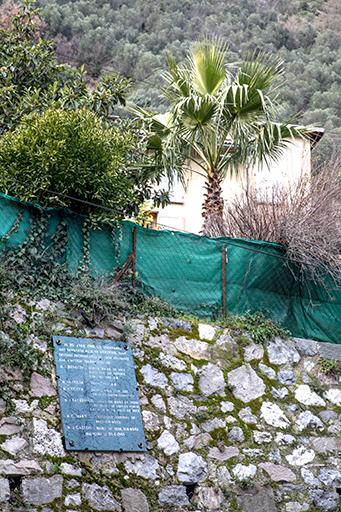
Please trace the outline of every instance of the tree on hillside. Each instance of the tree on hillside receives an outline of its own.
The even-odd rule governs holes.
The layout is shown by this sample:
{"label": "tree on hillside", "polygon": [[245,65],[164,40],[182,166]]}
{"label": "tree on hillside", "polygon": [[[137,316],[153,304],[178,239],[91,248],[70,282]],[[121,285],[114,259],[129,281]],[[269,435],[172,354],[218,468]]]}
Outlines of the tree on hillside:
{"label": "tree on hillside", "polygon": [[166,83],[164,95],[170,106],[166,115],[156,116],[141,109],[132,109],[154,127],[154,136],[151,142],[151,147],[159,148],[164,156],[165,165],[171,169],[173,156],[181,153],[184,160],[189,159],[198,164],[206,179],[206,192],[203,207],[203,215],[205,222],[212,216],[222,216],[224,208],[221,185],[223,180],[228,172],[237,172],[241,165],[248,167],[257,163],[267,163],[279,157],[288,140],[294,136],[303,136],[304,128],[289,124],[276,122],[278,84],[283,72],[282,60],[270,58],[264,54],[251,54],[243,61],[233,64],[227,63],[227,50],[225,44],[219,41],[204,41],[193,45],[185,64],[179,66],[172,57],[168,57],[168,71],[163,75]]}
{"label": "tree on hillside", "polygon": [[39,9],[36,9],[32,0],[25,0],[19,7],[18,12],[14,11],[14,16],[3,21],[0,31],[0,134],[16,126],[23,116],[32,112],[42,112],[48,108],[57,107],[68,109],[87,108],[106,118],[110,116],[115,105],[119,103],[124,104],[129,81],[123,77],[113,74],[104,77],[90,88],[86,82],[84,70],[72,68],[71,66],[59,64],[57,60],[52,42],[42,38],[39,31],[41,24]]}
{"label": "tree on hillside", "polygon": [[190,43],[212,33],[229,41],[230,59],[235,62],[249,51],[260,50],[281,56],[286,64],[285,82],[280,92],[282,112],[280,119],[287,119],[299,111],[299,123],[325,127],[326,133],[311,155],[320,163],[329,159],[332,153],[340,154],[341,126],[340,94],[341,78],[340,68],[341,62],[341,12],[339,0],[244,0],[230,3],[227,10],[225,0],[206,0],[202,2],[191,0],[172,0],[153,2],[153,10],[145,0],[39,0],[45,22],[43,30],[54,39],[58,58],[71,64],[84,64],[90,75],[96,77],[102,72],[112,69],[132,78],[133,84],[130,90],[131,100],[147,108],[162,110],[159,94],[161,83],[159,71],[168,52],[172,53],[179,62],[184,59]]}
{"label": "tree on hillside", "polygon": [[[68,200],[60,194],[72,196],[80,200],[90,201],[113,210],[109,218],[119,218],[138,214],[139,205],[148,199],[153,199],[156,203],[168,201],[164,191],[154,192],[162,173],[154,154],[146,152],[146,138],[131,121],[118,118],[115,111],[116,105],[124,104],[129,80],[119,75],[113,74],[104,76],[97,82],[88,83],[83,69],[78,69],[58,63],[52,43],[40,36],[41,21],[34,0],[24,0],[18,8],[10,10],[10,16],[0,18],[0,95],[0,192],[6,192],[23,200],[38,202],[44,206],[66,206],[83,213],[96,212],[96,217],[103,217],[103,211],[85,207],[83,203]],[[56,195],[47,194],[46,189],[52,190]]]}

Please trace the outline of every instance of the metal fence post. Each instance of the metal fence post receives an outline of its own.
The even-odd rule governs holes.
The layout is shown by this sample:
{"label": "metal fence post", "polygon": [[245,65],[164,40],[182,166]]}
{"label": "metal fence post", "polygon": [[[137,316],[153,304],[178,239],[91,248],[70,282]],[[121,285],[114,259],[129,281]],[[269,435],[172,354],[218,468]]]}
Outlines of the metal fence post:
{"label": "metal fence post", "polygon": [[136,250],[137,234],[137,230],[135,226],[133,229],[133,233],[132,252],[132,287],[135,288],[136,288]]}
{"label": "metal fence post", "polygon": [[226,271],[227,255],[227,251],[224,244],[222,246],[222,304],[223,316],[226,317],[227,315],[227,305],[226,286]]}
{"label": "metal fence post", "polygon": [[131,265],[132,271],[132,287],[135,288],[136,286],[136,250],[137,232],[136,227],[134,227],[132,233],[132,250],[123,266],[117,273],[114,278],[114,282],[116,283],[120,281],[124,275],[125,275]]}

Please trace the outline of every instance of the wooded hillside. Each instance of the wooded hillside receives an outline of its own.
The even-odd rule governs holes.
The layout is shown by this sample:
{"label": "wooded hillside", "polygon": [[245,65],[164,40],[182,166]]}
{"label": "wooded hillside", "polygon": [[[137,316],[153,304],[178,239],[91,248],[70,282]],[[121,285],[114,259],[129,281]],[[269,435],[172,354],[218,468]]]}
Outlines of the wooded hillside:
{"label": "wooded hillside", "polygon": [[75,65],[84,63],[90,75],[95,77],[106,71],[115,70],[133,79],[132,98],[141,104],[161,108],[158,92],[161,84],[159,71],[165,67],[165,56],[170,50],[178,60],[184,56],[190,41],[196,40],[204,35],[214,35],[228,40],[232,60],[252,49],[263,49],[281,56],[287,65],[286,83],[282,91],[283,117],[299,112],[299,118],[301,122],[326,127],[327,134],[315,150],[315,160],[340,150],[341,132],[341,30],[341,7],[338,0],[240,0],[233,2],[222,0],[161,0],[157,1],[145,0],[40,0],[46,22],[45,32],[55,40],[59,59]]}

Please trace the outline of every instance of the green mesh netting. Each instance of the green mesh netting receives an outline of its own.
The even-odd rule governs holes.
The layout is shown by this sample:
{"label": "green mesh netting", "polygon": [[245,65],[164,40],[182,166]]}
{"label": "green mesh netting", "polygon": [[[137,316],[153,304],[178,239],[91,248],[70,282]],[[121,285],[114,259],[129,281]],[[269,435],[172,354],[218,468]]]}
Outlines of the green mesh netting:
{"label": "green mesh netting", "polygon": [[73,275],[83,263],[86,252],[88,268],[94,277],[111,274],[123,265],[132,250],[133,231],[136,227],[136,263],[137,281],[146,293],[159,296],[176,308],[201,317],[218,316],[222,311],[223,267],[222,250],[227,250],[226,275],[226,291],[227,311],[234,314],[260,311],[289,329],[293,335],[341,344],[341,293],[330,280],[326,279],[326,286],[319,286],[307,279],[302,279],[297,268],[289,265],[280,246],[272,243],[225,238],[214,239],[172,231],[159,231],[146,229],[130,222],[123,222],[115,232],[107,225],[99,229],[88,229],[84,218],[66,210],[42,209],[34,205],[25,204],[2,194],[0,198],[0,253],[8,247],[17,247],[23,244],[32,230],[37,215],[46,217],[46,234],[38,250],[54,253],[54,235],[61,222],[65,226],[67,237],[66,264]]}

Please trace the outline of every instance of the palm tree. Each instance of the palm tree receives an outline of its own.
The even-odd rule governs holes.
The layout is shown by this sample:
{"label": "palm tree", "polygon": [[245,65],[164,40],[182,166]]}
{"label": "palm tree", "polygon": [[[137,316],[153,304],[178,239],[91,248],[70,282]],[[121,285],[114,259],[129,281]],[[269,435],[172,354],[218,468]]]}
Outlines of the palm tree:
{"label": "palm tree", "polygon": [[150,123],[153,134],[150,140],[150,147],[159,150],[164,162],[164,167],[171,175],[179,159],[193,161],[199,165],[206,179],[205,185],[206,191],[203,205],[204,231],[209,218],[222,215],[224,206],[221,183],[228,172],[237,172],[241,165],[247,168],[257,163],[267,163],[279,157],[290,138],[305,135],[305,128],[286,123],[277,123],[276,118],[278,113],[277,92],[283,72],[283,62],[277,58],[272,59],[265,53],[252,53],[243,61],[231,64],[227,64],[227,47],[222,41],[205,40],[192,46],[185,64],[179,66],[172,57],[168,57],[168,70],[163,76],[166,84],[163,93],[169,105],[169,111],[163,115],[155,115],[138,108],[133,109],[145,121]]}

